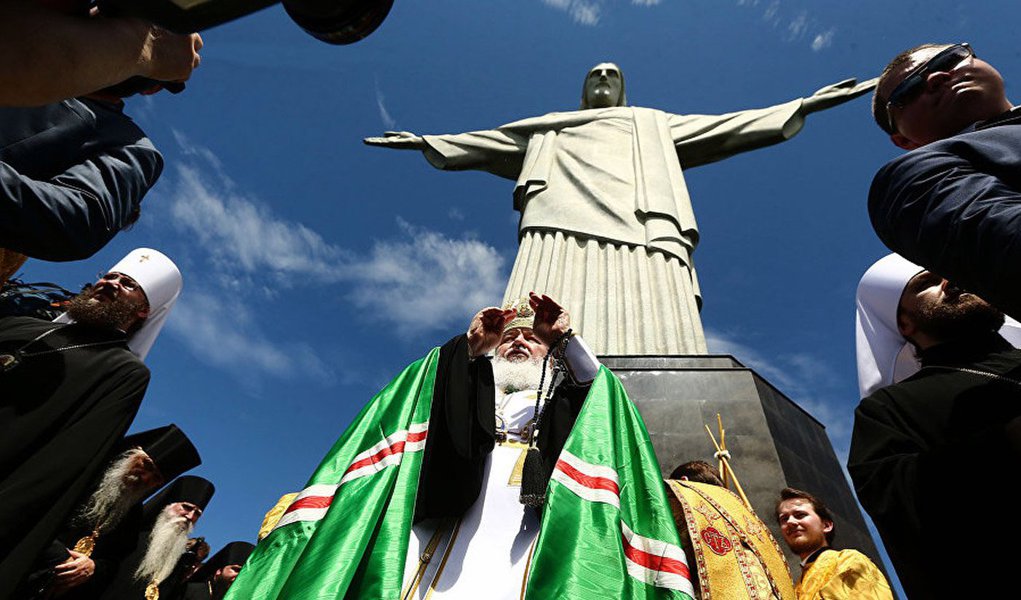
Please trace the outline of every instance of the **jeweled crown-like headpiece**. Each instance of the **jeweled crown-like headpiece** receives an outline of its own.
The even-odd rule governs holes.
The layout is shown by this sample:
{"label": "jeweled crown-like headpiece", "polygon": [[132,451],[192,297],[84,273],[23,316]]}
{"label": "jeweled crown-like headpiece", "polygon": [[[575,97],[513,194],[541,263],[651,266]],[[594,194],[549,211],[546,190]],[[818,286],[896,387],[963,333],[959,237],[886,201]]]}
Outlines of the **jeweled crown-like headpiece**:
{"label": "jeweled crown-like headpiece", "polygon": [[523,297],[503,305],[504,310],[510,309],[515,310],[516,315],[504,328],[504,332],[517,328],[533,328],[535,313],[531,306],[527,297]]}

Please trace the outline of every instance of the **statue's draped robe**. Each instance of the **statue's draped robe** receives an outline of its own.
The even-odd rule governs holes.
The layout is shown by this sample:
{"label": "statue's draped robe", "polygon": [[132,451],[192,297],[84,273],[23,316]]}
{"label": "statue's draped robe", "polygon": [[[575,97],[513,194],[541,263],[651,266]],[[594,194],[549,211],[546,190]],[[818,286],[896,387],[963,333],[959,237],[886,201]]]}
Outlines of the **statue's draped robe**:
{"label": "statue's draped robe", "polygon": [[426,136],[425,156],[435,167],[447,170],[477,169],[515,180],[514,208],[520,212],[519,250],[505,294],[504,302],[538,291],[559,299],[571,313],[575,329],[582,332],[596,354],[654,355],[707,353],[699,312],[701,299],[691,255],[698,241],[698,229],[681,169],[721,160],[737,153],[781,142],[796,134],[803,125],[800,99],[773,107],[719,115],[674,115],[649,108],[619,107],[559,113],[521,120],[493,130],[450,135]]}

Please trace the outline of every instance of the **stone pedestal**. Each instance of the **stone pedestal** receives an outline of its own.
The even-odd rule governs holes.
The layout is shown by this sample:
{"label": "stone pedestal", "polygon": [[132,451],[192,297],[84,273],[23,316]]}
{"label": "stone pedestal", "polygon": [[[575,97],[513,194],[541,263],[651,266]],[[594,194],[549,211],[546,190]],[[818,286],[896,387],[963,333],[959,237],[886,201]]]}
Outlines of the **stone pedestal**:
{"label": "stone pedestal", "polygon": [[[599,359],[618,376],[644,418],[665,477],[680,463],[701,458],[715,465],[714,448],[704,428],[707,423],[718,438],[716,414],[721,414],[727,435],[726,444],[733,457],[731,463],[745,492],[759,517],[768,525],[782,547],[787,550],[774,518],[775,503],[782,488],[788,486],[811,492],[825,501],[833,513],[837,532],[834,546],[854,548],[867,555],[882,568],[882,562],[822,424],[756,373],[728,355],[704,355],[700,356],[604,356]],[[787,555],[795,581],[800,577],[799,558],[788,551]]]}

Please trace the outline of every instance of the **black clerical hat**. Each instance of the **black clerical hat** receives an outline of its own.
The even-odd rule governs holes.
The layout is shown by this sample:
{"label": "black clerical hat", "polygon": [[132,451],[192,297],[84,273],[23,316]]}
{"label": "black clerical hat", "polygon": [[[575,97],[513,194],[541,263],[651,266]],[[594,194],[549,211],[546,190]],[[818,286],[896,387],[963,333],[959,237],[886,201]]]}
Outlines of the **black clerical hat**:
{"label": "black clerical hat", "polygon": [[125,437],[121,446],[126,450],[137,447],[142,448],[154,462],[158,468],[165,481],[170,481],[187,471],[202,464],[201,458],[197,450],[185,433],[175,425],[171,424],[166,426],[133,434]]}
{"label": "black clerical hat", "polygon": [[189,581],[198,582],[202,582],[210,580],[215,574],[217,570],[229,565],[244,565],[244,564],[255,547],[252,543],[241,541],[235,541],[226,545],[202,565],[191,577]]}
{"label": "black clerical hat", "polygon": [[145,516],[150,519],[154,519],[165,506],[178,502],[186,502],[194,504],[204,510],[215,491],[215,486],[207,479],[196,476],[185,475],[179,477],[155,496],[145,503],[143,509]]}

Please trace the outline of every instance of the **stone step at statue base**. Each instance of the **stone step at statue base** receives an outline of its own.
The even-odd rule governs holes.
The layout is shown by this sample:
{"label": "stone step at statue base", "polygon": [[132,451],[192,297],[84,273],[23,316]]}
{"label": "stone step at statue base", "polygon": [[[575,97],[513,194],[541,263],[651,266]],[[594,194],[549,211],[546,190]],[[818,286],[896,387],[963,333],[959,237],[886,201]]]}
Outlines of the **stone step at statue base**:
{"label": "stone step at statue base", "polygon": [[599,359],[618,376],[645,422],[665,477],[680,463],[701,459],[716,465],[715,449],[704,428],[707,423],[719,442],[716,413],[721,414],[726,434],[726,446],[732,456],[731,463],[754,509],[785,550],[795,581],[800,577],[799,558],[787,550],[774,517],[775,504],[782,488],[788,486],[811,492],[825,501],[834,515],[837,534],[833,546],[856,548],[882,567],[882,561],[823,425],[753,370],[746,367],[729,355],[686,356],[603,356]]}

